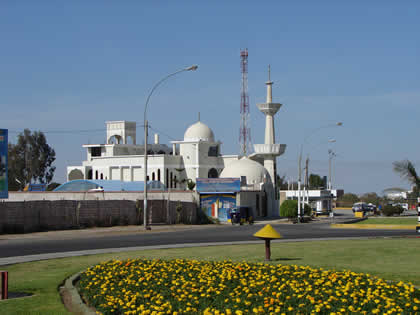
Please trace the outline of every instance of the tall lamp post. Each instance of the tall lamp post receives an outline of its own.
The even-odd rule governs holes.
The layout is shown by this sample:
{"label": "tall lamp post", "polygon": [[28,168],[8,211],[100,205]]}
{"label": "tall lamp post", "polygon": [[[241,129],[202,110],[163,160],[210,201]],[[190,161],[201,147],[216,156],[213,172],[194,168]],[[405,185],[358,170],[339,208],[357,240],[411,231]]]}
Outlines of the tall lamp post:
{"label": "tall lamp post", "polygon": [[303,150],[303,146],[313,134],[320,130],[324,128],[339,126],[342,126],[343,124],[342,122],[338,122],[336,123],[323,126],[322,126],[311,131],[308,136],[305,137],[300,147],[300,151],[298,159],[298,219],[297,221],[298,223],[302,221],[302,207],[304,207],[303,203],[301,206],[301,169],[302,171],[301,164]]}
{"label": "tall lamp post", "polygon": [[198,66],[193,64],[192,66],[181,69],[168,75],[164,77],[155,84],[151,90],[148,96],[145,104],[144,113],[144,170],[144,219],[144,229],[148,230],[152,229],[147,225],[147,162],[148,154],[147,150],[148,128],[148,123],[146,113],[147,115],[147,107],[151,96],[157,87],[163,82],[169,78],[179,73],[186,71],[193,71],[197,70]]}
{"label": "tall lamp post", "polygon": [[331,149],[328,150],[329,158],[329,170],[328,181],[328,185],[327,189],[332,190],[332,160],[336,155],[336,153]]}
{"label": "tall lamp post", "polygon": [[[329,166],[328,183],[328,187],[330,195],[330,217],[334,217],[333,205],[332,200],[333,202],[332,183],[332,160],[336,155],[336,153],[331,149],[328,150],[329,158]],[[328,141],[331,143],[335,143],[337,141],[334,139]]]}

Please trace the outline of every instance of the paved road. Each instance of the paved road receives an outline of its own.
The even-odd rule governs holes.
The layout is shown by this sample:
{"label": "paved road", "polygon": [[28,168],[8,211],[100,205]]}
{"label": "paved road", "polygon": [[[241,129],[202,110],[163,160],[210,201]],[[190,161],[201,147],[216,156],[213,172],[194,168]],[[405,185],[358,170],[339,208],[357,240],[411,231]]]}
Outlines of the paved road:
{"label": "paved road", "polygon": [[[218,226],[185,226],[153,227],[152,231],[145,231],[140,227],[130,227],[115,229],[97,229],[51,232],[22,235],[0,235],[0,258],[51,253],[59,253],[73,251],[83,251],[87,250],[166,245],[220,242],[256,241],[256,237],[251,236],[263,225],[222,225]],[[285,224],[270,222],[275,229],[282,235],[284,240],[339,238],[370,237],[416,236],[415,231],[405,230],[358,230],[330,228],[329,223],[293,224]]]}

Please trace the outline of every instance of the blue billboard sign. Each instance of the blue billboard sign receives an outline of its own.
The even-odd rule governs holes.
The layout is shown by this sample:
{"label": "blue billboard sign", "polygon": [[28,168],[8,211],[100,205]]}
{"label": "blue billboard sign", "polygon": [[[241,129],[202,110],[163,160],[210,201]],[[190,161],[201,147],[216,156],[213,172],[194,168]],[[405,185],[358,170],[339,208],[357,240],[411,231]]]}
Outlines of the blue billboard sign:
{"label": "blue billboard sign", "polygon": [[7,199],[8,197],[8,130],[6,129],[0,129],[0,199]]}
{"label": "blue billboard sign", "polygon": [[240,192],[240,178],[197,178],[196,183],[196,188],[199,193],[219,193]]}

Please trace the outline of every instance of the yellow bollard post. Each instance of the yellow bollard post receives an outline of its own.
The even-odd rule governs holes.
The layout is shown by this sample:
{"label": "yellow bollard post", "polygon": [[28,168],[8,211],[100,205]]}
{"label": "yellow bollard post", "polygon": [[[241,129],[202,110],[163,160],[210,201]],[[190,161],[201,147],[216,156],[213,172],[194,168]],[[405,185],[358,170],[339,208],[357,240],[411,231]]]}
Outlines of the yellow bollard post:
{"label": "yellow bollard post", "polygon": [[254,236],[259,238],[265,240],[265,251],[266,255],[265,259],[266,261],[270,261],[271,257],[271,253],[270,242],[272,239],[278,239],[282,237],[270,224],[268,224],[265,226],[253,235]]}

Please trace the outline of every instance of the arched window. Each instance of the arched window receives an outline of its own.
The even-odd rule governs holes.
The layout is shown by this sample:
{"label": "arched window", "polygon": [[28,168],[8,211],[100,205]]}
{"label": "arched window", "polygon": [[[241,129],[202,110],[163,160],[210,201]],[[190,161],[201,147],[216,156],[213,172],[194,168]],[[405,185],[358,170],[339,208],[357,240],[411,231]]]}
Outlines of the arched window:
{"label": "arched window", "polygon": [[122,137],[119,135],[115,135],[111,136],[108,140],[108,143],[111,144],[120,144],[122,141]]}
{"label": "arched window", "polygon": [[153,171],[152,176],[152,181],[155,181],[155,173]]}
{"label": "arched window", "polygon": [[96,169],[95,175],[95,179],[98,179],[98,171]]}
{"label": "arched window", "polygon": [[169,187],[169,171],[170,170],[166,169],[165,184],[168,189]]}
{"label": "arched window", "polygon": [[160,169],[158,169],[157,174],[157,180],[160,181],[161,179],[161,174]]}
{"label": "arched window", "polygon": [[100,174],[100,179],[103,180],[103,173]]}
{"label": "arched window", "polygon": [[174,176],[174,188],[177,188],[177,178],[178,177]]}
{"label": "arched window", "polygon": [[173,175],[171,171],[170,174],[170,188],[173,188]]}
{"label": "arched window", "polygon": [[218,178],[218,173],[216,169],[215,168],[211,168],[208,172],[208,178]]}

